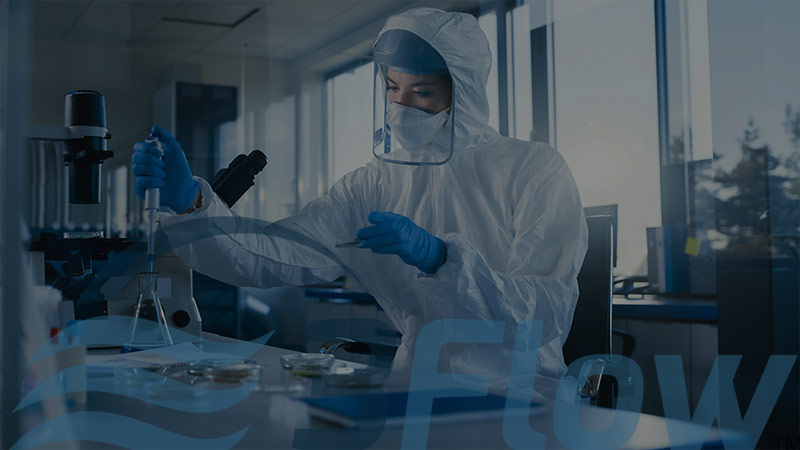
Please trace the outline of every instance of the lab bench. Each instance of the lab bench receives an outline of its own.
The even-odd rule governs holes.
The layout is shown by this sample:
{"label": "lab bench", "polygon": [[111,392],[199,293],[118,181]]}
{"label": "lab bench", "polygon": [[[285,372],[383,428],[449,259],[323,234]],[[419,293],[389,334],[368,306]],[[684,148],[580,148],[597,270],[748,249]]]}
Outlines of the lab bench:
{"label": "lab bench", "polygon": [[[646,295],[637,299],[627,299],[621,295],[613,298],[613,328],[627,332],[635,339],[635,349],[631,357],[641,368],[646,380],[657,380],[657,375],[653,355],[682,354],[688,381],[687,389],[691,406],[697,404],[717,355],[717,312],[716,301],[710,298],[660,295]],[[311,300],[309,321],[315,321],[322,317],[344,319],[338,328],[328,328],[316,339],[307,339],[308,351],[315,351],[323,340],[337,336],[350,337],[359,340],[399,343],[399,334],[391,328],[390,323],[373,296],[365,292],[335,287],[305,288],[305,296]],[[657,383],[648,381],[643,388],[643,413],[662,414],[661,395]],[[357,319],[366,317],[376,319],[373,333],[354,333],[354,328],[348,324],[346,319]],[[619,353],[618,342],[614,340],[614,353]]]}
{"label": "lab bench", "polygon": [[[697,298],[651,295],[647,295],[638,299],[629,299],[622,296],[615,296],[613,300],[613,314],[614,318],[706,323],[716,323],[717,315],[716,301],[708,298]],[[336,304],[371,305],[377,305],[375,298],[366,292],[362,291],[349,290],[342,288],[306,288],[305,293],[306,297],[311,298],[323,303]]]}
{"label": "lab bench", "polygon": [[[303,378],[292,375],[279,364],[279,357],[292,351],[264,345],[251,358],[263,367],[257,388],[232,406],[209,412],[193,411],[191,402],[203,403],[202,397],[186,399],[187,406],[178,410],[156,405],[149,401],[146,393],[133,396],[90,391],[84,408],[69,410],[78,417],[88,412],[102,414],[104,423],[93,423],[78,433],[83,439],[77,446],[95,448],[102,442],[123,445],[133,443],[143,447],[174,446],[181,443],[207,447],[213,445],[213,440],[233,436],[234,448],[315,448],[328,447],[333,443],[350,442],[363,448],[400,448],[403,436],[403,427],[343,429],[311,417],[304,403],[297,401],[297,397],[352,395],[374,392],[406,391],[408,386],[403,377],[390,377],[385,386],[378,388],[334,388],[325,386],[319,378]],[[671,425],[682,427],[681,442],[670,441],[666,425],[671,419],[644,414],[580,405],[581,427],[586,430],[601,429],[622,416],[636,417],[637,424],[631,439],[622,446],[628,448],[665,448],[671,445],[692,445],[701,427],[689,423],[672,421]],[[430,448],[507,448],[502,417],[487,418],[447,423],[431,421],[427,443]],[[546,436],[546,448],[563,448],[555,430],[552,404],[543,408],[534,409],[526,421],[532,430]],[[719,444],[720,434],[716,428],[709,433],[700,433],[703,437]],[[233,344],[235,340],[205,333],[204,339]],[[241,388],[230,385],[219,388]],[[525,425],[523,433],[530,433]]]}
{"label": "lab bench", "polygon": [[677,297],[672,296],[647,295],[641,298],[626,298],[622,296],[613,296],[613,315],[615,319],[633,319],[699,323],[717,323],[717,305],[716,300],[705,298]]}

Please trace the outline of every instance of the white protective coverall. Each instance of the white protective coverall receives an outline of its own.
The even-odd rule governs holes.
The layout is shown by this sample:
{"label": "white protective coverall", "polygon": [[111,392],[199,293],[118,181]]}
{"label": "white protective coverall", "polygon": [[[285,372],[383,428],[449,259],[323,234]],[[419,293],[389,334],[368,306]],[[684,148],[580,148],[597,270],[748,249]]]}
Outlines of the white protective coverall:
{"label": "white protective coverall", "polygon": [[[565,374],[561,347],[569,331],[578,293],[576,280],[587,246],[587,230],[577,189],[567,164],[556,150],[548,145],[503,137],[487,124],[489,107],[485,88],[491,63],[488,41],[473,16],[420,7],[389,19],[381,31],[400,28],[416,33],[440,53],[450,70],[454,85],[453,102],[456,113],[454,154],[448,163],[440,166],[406,166],[374,160],[339,179],[327,195],[308,204],[300,213],[276,223],[301,232],[332,249],[337,241],[353,239],[358,229],[370,225],[366,218],[371,211],[388,211],[404,215],[446,243],[446,261],[434,275],[427,276],[395,255],[379,255],[363,249],[347,248],[333,250],[375,298],[403,337],[394,361],[394,369],[410,369],[417,335],[428,323],[443,318],[505,321],[506,336],[503,344],[455,344],[442,346],[439,370],[489,375],[494,385],[508,378],[516,323],[536,319],[543,321],[541,348],[538,353],[537,376],[553,380]],[[197,240],[174,250],[195,271],[234,285],[269,287],[284,284],[300,285],[333,280],[345,273],[341,266],[307,248],[284,239],[243,232]],[[200,178],[203,207],[187,215],[162,214],[161,222],[170,242],[179,240],[169,228],[182,221],[234,215],[205,182]]]}

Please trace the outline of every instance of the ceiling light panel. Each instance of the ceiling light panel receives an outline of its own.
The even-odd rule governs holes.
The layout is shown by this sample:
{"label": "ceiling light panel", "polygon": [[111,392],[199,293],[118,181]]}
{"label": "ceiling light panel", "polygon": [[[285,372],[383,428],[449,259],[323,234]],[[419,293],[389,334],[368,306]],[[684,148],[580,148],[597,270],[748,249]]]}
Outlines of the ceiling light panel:
{"label": "ceiling light panel", "polygon": [[234,27],[255,10],[265,7],[263,2],[214,1],[186,1],[179,4],[168,13],[164,18],[165,21],[173,21],[191,23],[215,24],[223,27]]}

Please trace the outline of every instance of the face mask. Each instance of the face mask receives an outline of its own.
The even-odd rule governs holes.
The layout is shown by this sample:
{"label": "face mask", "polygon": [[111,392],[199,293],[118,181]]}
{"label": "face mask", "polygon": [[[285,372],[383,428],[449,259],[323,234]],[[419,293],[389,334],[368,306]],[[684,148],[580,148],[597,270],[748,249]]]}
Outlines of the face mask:
{"label": "face mask", "polygon": [[397,139],[398,143],[406,150],[419,150],[431,143],[443,128],[449,117],[449,110],[444,110],[436,114],[430,114],[420,110],[392,102],[387,107],[386,119],[392,138]]}

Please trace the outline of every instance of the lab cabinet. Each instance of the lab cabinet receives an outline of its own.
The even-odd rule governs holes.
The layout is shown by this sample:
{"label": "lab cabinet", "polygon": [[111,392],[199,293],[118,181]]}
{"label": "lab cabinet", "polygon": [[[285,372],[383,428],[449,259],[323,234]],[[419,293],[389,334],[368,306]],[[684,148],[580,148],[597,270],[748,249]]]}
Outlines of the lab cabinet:
{"label": "lab cabinet", "polygon": [[636,347],[631,357],[641,369],[644,381],[644,387],[642,412],[656,415],[663,416],[663,409],[654,355],[681,355],[682,359],[688,397],[690,401],[690,409],[694,411],[717,355],[717,328],[716,324],[626,319],[614,319],[613,328],[625,331],[633,335],[636,341]]}

